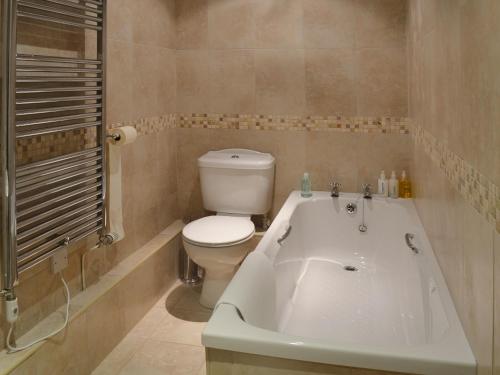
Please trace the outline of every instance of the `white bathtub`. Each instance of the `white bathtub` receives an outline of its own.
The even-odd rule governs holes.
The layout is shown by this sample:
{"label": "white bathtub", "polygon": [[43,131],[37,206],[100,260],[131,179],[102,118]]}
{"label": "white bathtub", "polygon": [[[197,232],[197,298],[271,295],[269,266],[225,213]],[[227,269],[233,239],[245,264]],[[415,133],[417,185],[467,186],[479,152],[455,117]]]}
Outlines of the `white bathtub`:
{"label": "white bathtub", "polygon": [[[354,367],[432,375],[471,375],[476,373],[475,361],[458,318],[441,272],[411,200],[379,198],[368,200],[362,199],[359,194],[342,194],[340,198],[332,198],[326,192],[315,192],[312,199],[301,198],[299,192],[293,192],[289,197],[255,251],[248,256],[221,298],[203,334],[203,342],[206,347],[276,357]],[[417,255],[408,247],[404,237],[407,232],[414,235],[413,242],[420,251]],[[351,202],[357,204],[357,213],[347,214],[346,205]],[[285,233],[289,224],[293,228],[280,247],[277,241]],[[367,232],[361,232],[363,205]],[[346,271],[344,266],[354,266],[358,271]]]}

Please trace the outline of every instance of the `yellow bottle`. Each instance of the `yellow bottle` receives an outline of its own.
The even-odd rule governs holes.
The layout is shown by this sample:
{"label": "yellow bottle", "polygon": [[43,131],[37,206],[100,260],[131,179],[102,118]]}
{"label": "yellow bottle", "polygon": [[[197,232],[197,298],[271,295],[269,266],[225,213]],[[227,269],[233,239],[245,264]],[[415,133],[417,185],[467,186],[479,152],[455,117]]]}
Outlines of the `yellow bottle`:
{"label": "yellow bottle", "polygon": [[411,184],[410,180],[406,177],[406,173],[403,169],[401,178],[399,184],[399,196],[402,198],[410,198],[412,197]]}

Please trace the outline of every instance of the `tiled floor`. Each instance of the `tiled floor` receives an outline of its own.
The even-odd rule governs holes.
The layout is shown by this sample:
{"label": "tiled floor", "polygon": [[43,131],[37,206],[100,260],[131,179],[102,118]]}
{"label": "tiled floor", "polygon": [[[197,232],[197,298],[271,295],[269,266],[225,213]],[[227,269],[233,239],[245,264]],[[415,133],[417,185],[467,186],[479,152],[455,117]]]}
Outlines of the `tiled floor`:
{"label": "tiled floor", "polygon": [[203,307],[198,303],[200,287],[189,287],[176,283],[106,358],[92,374],[99,375],[205,375],[205,353],[201,341],[201,333],[212,311]]}

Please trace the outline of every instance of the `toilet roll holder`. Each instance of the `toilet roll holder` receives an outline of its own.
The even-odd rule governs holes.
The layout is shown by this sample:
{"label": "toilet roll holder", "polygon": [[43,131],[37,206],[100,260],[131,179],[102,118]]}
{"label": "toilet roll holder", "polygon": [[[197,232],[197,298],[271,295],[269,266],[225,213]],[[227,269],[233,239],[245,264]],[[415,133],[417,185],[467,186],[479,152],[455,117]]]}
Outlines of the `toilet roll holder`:
{"label": "toilet roll holder", "polygon": [[122,136],[118,133],[110,133],[112,134],[107,134],[106,136],[107,138],[112,140],[112,141],[116,142],[120,141],[121,137]]}

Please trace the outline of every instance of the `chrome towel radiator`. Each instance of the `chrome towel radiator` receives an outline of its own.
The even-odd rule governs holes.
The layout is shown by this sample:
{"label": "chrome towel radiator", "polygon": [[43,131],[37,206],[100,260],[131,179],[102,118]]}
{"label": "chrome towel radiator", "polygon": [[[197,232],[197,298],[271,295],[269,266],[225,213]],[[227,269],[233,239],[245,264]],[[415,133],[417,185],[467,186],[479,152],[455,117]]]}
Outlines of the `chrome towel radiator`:
{"label": "chrome towel radiator", "polygon": [[[105,226],[106,171],[105,80],[105,28],[106,0],[5,0],[3,4],[3,52],[2,111],[1,134],[3,191],[2,198],[2,288],[4,293],[12,291],[20,273],[51,257],[57,251],[92,234],[100,233]],[[83,29],[97,37],[97,59],[89,59],[20,54],[17,47],[17,24],[19,20],[49,25],[53,29]],[[81,150],[26,164],[16,162],[16,145],[20,140],[34,138],[38,141],[60,132],[81,131],[84,137],[84,130],[93,133],[96,139],[91,145],[82,144]]]}

